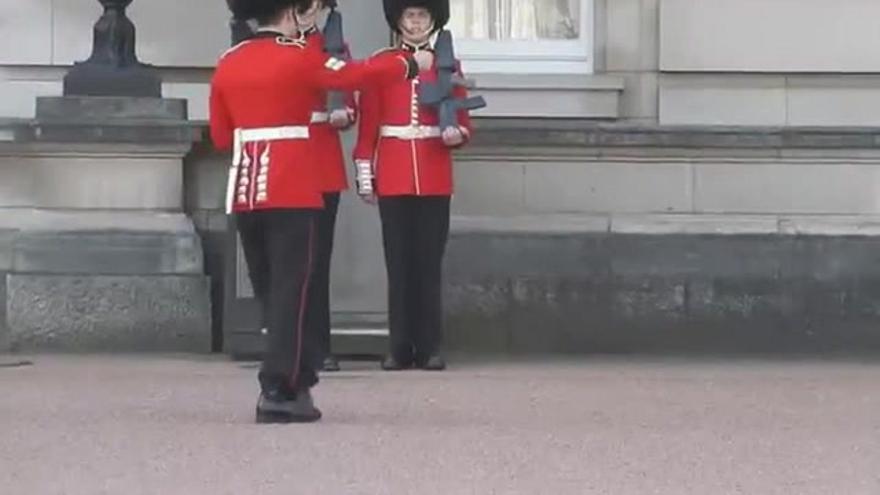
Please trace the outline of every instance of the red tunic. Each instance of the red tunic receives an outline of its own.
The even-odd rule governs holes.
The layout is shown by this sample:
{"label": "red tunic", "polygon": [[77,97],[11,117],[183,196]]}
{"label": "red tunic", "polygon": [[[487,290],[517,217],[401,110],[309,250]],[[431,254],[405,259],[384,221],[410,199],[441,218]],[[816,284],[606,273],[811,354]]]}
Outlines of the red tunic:
{"label": "red tunic", "polygon": [[[359,102],[360,119],[358,140],[354,152],[354,159],[358,162],[371,161],[376,181],[376,193],[380,196],[421,195],[449,195],[453,194],[452,159],[451,149],[441,142],[437,111],[432,107],[426,107],[418,104],[418,86],[423,82],[434,82],[438,78],[436,69],[420,72],[418,77],[411,81],[398,81],[382,85],[372,85],[362,91]],[[469,114],[465,109],[458,112],[458,122],[468,140],[472,130]],[[402,49],[388,49],[375,58],[395,58],[409,52]],[[464,87],[456,86],[455,93],[457,97],[467,97],[467,92]]]}
{"label": "red tunic", "polygon": [[323,208],[322,182],[313,146],[309,141],[311,114],[323,101],[325,89],[353,90],[366,83],[377,84],[405,81],[409,67],[406,58],[377,58],[362,62],[344,62],[317,51],[305,49],[304,44],[274,33],[262,33],[233,47],[221,58],[211,83],[210,110],[210,131],[215,147],[221,150],[234,148],[227,192],[227,211],[241,212],[273,208]]}
{"label": "red tunic", "polygon": [[[327,99],[326,91],[320,102],[313,110],[310,139],[315,149],[315,153],[318,158],[322,184],[322,192],[338,192],[348,189],[345,159],[339,130],[329,123],[329,112],[326,105]],[[320,31],[315,30],[306,37],[308,49],[324,53],[324,37]],[[345,101],[349,116],[352,123],[356,120],[357,114],[356,105],[352,92],[345,92]]]}

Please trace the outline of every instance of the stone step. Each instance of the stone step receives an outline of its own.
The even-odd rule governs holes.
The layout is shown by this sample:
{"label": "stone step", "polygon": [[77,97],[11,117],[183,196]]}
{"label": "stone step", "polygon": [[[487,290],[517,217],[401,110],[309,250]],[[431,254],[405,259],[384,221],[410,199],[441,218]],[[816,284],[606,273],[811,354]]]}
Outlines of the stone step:
{"label": "stone step", "polygon": [[[387,328],[369,327],[347,327],[331,329],[331,345],[335,354],[345,357],[374,357],[378,358],[386,353],[387,348],[388,332]],[[238,332],[226,335],[224,345],[227,353],[235,360],[249,360],[258,359],[262,351],[263,346],[260,333],[255,332]]]}
{"label": "stone step", "polygon": [[387,352],[388,345],[389,333],[387,328],[334,328],[331,332],[331,344],[335,354],[342,356],[381,356]]}

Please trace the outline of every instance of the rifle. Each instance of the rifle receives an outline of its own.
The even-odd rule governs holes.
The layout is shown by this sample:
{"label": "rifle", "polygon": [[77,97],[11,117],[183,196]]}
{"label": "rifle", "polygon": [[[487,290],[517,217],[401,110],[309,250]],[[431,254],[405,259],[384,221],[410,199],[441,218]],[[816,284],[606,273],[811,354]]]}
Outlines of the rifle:
{"label": "rifle", "polygon": [[485,107],[487,103],[482,96],[471,97],[463,99],[454,97],[454,86],[465,86],[465,81],[456,74],[456,63],[454,51],[452,33],[447,30],[443,30],[438,33],[434,46],[435,57],[438,74],[437,83],[422,83],[419,88],[419,100],[422,105],[435,107],[438,112],[441,131],[451,127],[455,128],[459,126],[457,112],[462,109],[473,110]]}
{"label": "rifle", "polygon": [[[336,0],[325,0],[325,4],[330,10],[323,30],[324,42],[324,51],[334,57],[341,60],[345,60],[349,58],[348,52],[345,43],[343,29],[343,21],[341,13],[337,11],[337,4]],[[346,109],[345,93],[337,91],[330,91],[328,94],[328,112]]]}

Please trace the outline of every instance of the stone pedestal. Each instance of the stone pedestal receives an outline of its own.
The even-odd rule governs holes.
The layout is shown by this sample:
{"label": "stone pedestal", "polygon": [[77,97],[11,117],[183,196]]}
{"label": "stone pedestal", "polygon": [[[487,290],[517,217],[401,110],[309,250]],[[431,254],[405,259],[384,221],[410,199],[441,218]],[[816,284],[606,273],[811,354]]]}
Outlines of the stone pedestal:
{"label": "stone pedestal", "polygon": [[135,95],[142,96],[155,96],[161,94],[161,79],[154,69],[139,65],[126,68],[122,70],[112,67],[107,67],[100,65],[83,63],[75,65],[65,77],[63,81],[64,94],[104,96],[114,95],[123,96]]}
{"label": "stone pedestal", "polygon": [[38,100],[36,120],[0,123],[0,349],[24,350],[211,351],[209,279],[204,275],[202,243],[190,220],[183,212],[183,160],[201,133],[187,122],[185,102],[155,98],[102,97],[64,97]]}

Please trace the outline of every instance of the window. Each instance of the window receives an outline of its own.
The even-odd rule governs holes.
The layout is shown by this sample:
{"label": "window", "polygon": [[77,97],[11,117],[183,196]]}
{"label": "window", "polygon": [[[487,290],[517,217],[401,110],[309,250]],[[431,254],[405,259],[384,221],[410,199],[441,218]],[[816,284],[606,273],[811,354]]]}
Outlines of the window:
{"label": "window", "polygon": [[462,59],[467,72],[590,73],[592,69],[593,0],[450,0],[451,14],[449,26],[455,37],[458,57]]}

